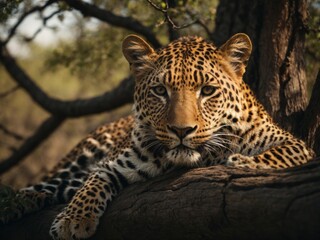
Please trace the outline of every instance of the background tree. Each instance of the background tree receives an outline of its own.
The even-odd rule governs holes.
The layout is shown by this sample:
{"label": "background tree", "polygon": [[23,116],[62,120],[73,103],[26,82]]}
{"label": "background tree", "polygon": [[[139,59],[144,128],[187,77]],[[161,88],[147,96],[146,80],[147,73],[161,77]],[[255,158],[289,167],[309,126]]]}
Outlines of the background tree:
{"label": "background tree", "polygon": [[[236,32],[245,32],[251,37],[254,47],[245,78],[265,107],[281,126],[306,139],[319,155],[319,100],[320,75],[314,87],[309,104],[304,60],[307,55],[309,79],[315,80],[314,72],[319,70],[319,12],[318,1],[308,3],[304,0],[284,1],[255,1],[229,0],[218,3],[210,1],[93,1],[87,2],[71,0],[29,1],[8,1],[3,3],[1,16],[2,28],[0,59],[3,66],[0,85],[5,89],[0,95],[2,112],[0,116],[0,133],[7,138],[1,141],[2,147],[6,152],[1,154],[4,159],[0,164],[0,172],[5,174],[2,178],[4,182],[19,186],[14,176],[21,173],[24,165],[38,170],[30,171],[30,176],[24,176],[23,180],[39,179],[40,175],[35,173],[43,170],[40,165],[50,168],[71,146],[97,125],[105,121],[106,116],[80,121],[75,129],[74,123],[68,124],[66,120],[105,112],[116,108],[132,101],[133,82],[120,53],[120,44],[125,35],[132,32],[141,35],[155,47],[159,47],[180,36],[188,34],[200,35],[215,42],[219,45]],[[310,239],[318,235],[320,210],[317,204],[319,197],[319,166],[317,162],[296,169],[274,173],[249,170],[231,170],[223,167],[177,172],[170,176],[132,187],[119,197],[107,213],[107,233],[118,238],[135,238],[132,224],[137,222],[144,227],[151,218],[153,223],[162,228],[142,227],[135,233],[147,239],[163,235],[149,235],[155,232],[192,239],[217,237],[222,238],[247,238],[249,233],[257,238],[273,238],[277,236],[291,238],[305,236]],[[52,49],[42,49],[32,43],[41,31],[48,28],[55,30],[60,27],[49,25],[56,16],[62,25],[70,25],[69,29],[74,37],[59,43]],[[50,212],[41,212],[14,225],[0,229],[6,234],[23,234],[27,222],[35,222],[44,216],[48,219],[41,238],[47,237],[47,229],[58,210],[54,209]],[[29,43],[37,67],[33,70],[29,58],[13,57],[7,49],[14,39]],[[32,154],[33,162],[13,168],[64,123],[65,132],[57,136],[58,145],[42,145],[43,153]],[[31,36],[24,36],[18,29],[31,14],[37,14],[42,24]],[[25,98],[17,96],[25,92],[42,110],[28,111]],[[177,214],[171,218],[179,222],[168,224],[168,211],[164,210],[162,215],[157,214],[160,209],[174,210]],[[149,199],[147,205],[143,202],[134,206],[127,201],[131,199]],[[37,130],[27,132],[21,126],[24,118],[30,124],[29,128]],[[79,135],[78,139],[72,139],[62,143],[63,135]],[[292,226],[300,225],[308,220],[308,228],[294,228],[291,233]],[[116,114],[123,115],[130,113],[130,107],[126,107]],[[265,203],[266,196],[275,196],[269,205]],[[124,233],[117,230],[119,224],[129,230]],[[308,27],[307,10],[309,6],[311,16]],[[123,220],[133,214],[131,223]],[[191,206],[203,206],[194,212]],[[122,206],[133,206],[122,212]],[[185,225],[196,227],[185,231]],[[154,195],[147,193],[152,186]],[[169,195],[173,188],[177,194]],[[190,211],[178,211],[189,207]],[[258,214],[270,211],[270,215]],[[217,211],[208,213],[209,208]],[[155,211],[150,210],[155,203]],[[42,157],[44,164],[38,162]],[[54,152],[51,157],[47,152]],[[41,113],[40,119],[35,117]],[[15,231],[20,226],[21,231]]]}
{"label": "background tree", "polygon": [[[298,136],[306,138],[309,128],[319,128],[319,120],[314,120],[312,124],[309,119],[317,119],[318,113],[310,109],[314,105],[313,98],[307,110],[308,101],[307,84],[305,58],[305,40],[308,30],[315,31],[315,22],[319,23],[319,17],[312,18],[309,29],[308,24],[307,0],[289,1],[284,0],[278,1],[245,1],[232,0],[228,1],[221,1],[217,13],[216,27],[212,38],[217,42],[225,41],[230,35],[239,32],[246,32],[251,38],[253,42],[253,50],[247,70],[245,80],[252,88],[271,116],[284,128],[294,133]],[[313,135],[308,141],[311,147],[319,144]],[[309,39],[307,46],[313,45],[313,40]],[[315,48],[316,56],[319,49]],[[312,7],[310,11],[316,11]],[[319,154],[319,149],[315,149]]]}

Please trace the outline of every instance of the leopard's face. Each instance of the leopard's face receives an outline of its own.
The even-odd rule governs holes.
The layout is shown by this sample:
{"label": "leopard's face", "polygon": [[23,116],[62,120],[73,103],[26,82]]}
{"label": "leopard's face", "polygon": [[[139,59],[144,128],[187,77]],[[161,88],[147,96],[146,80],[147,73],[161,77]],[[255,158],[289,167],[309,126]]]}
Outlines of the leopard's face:
{"label": "leopard's face", "polygon": [[[136,76],[135,102],[134,109],[137,121],[144,126],[146,143],[144,146],[153,145],[164,151],[168,159],[176,164],[192,165],[198,162],[205,152],[219,147],[221,136],[220,129],[231,124],[237,124],[241,115],[240,82],[244,69],[236,68],[229,62],[224,49],[217,49],[214,45],[196,37],[182,38],[172,43],[156,52],[142,40],[133,35],[130,43],[124,43],[124,52],[131,65],[133,72]],[[138,46],[142,47],[145,52],[141,54],[141,50]]]}

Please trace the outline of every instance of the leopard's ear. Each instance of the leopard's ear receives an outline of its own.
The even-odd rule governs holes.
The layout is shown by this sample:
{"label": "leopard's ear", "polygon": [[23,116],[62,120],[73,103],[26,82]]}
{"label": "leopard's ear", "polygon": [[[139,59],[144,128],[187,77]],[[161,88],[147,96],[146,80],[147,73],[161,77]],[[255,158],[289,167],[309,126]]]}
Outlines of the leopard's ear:
{"label": "leopard's ear", "polygon": [[138,73],[150,64],[150,56],[153,52],[154,54],[154,49],[144,40],[138,36],[136,35],[128,35],[124,40],[122,44],[122,50],[125,57],[129,63],[134,73]]}
{"label": "leopard's ear", "polygon": [[245,71],[245,68],[247,64],[252,50],[252,46],[250,38],[245,34],[243,33],[240,33],[233,35],[227,42],[220,47],[220,49],[223,53],[226,59],[231,65],[231,66],[235,72],[239,77],[242,77]]}

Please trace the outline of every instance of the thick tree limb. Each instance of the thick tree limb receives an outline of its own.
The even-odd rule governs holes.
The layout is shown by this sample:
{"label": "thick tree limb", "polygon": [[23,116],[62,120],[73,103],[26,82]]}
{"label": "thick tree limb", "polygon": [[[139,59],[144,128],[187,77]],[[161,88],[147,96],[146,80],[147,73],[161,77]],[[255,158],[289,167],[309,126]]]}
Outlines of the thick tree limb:
{"label": "thick tree limb", "polygon": [[63,123],[64,119],[65,118],[59,117],[51,116],[41,124],[41,125],[33,135],[27,139],[25,141],[19,148],[18,150],[13,153],[10,157],[0,162],[0,174],[1,174],[7,171],[14,166],[20,161],[27,156],[38,146],[50,135]]}
{"label": "thick tree limb", "polygon": [[143,36],[156,48],[162,47],[160,43],[152,32],[151,29],[143,25],[138,21],[130,17],[125,17],[116,15],[110,11],[100,8],[92,4],[86,2],[75,0],[64,0],[69,6],[81,12],[85,16],[91,16],[114,26],[124,28],[128,30],[133,31]]}
{"label": "thick tree limb", "polygon": [[0,60],[15,82],[27,92],[32,99],[44,109],[53,115],[67,117],[71,118],[76,117],[99,113],[116,108],[125,104],[133,101],[133,90],[134,82],[132,77],[129,77],[122,81],[120,85],[111,91],[99,96],[87,99],[68,101],[59,100],[48,96],[28,75],[9,54],[3,46],[0,52]]}
{"label": "thick tree limb", "polygon": [[[230,168],[219,166],[189,170],[179,170],[165,176],[143,183],[133,185],[122,192],[115,200],[102,218],[101,223],[96,234],[92,239],[318,239],[320,232],[320,161],[315,161],[300,167],[278,171],[262,171]],[[0,227],[0,232],[3,239],[50,239],[48,235],[49,227],[55,216],[61,210],[62,206],[57,206],[29,216],[15,223]]]}

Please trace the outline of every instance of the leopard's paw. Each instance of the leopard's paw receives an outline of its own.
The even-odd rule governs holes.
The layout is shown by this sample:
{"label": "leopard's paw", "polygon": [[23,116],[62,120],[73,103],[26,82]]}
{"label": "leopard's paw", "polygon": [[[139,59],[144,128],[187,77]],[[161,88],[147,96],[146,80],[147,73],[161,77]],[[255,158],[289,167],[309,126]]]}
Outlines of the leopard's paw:
{"label": "leopard's paw", "polygon": [[87,216],[77,216],[76,214],[72,213],[68,216],[65,211],[60,213],[53,222],[50,230],[50,234],[53,239],[58,240],[80,239],[84,239],[88,238],[94,234],[96,230],[97,226],[99,222],[98,219],[93,216],[85,217]]}
{"label": "leopard's paw", "polygon": [[250,168],[255,169],[259,168],[259,165],[254,161],[254,157],[250,156],[245,156],[241,154],[233,154],[229,156],[226,162],[226,165],[229,166],[246,168]]}
{"label": "leopard's paw", "polygon": [[16,196],[16,192],[10,187],[8,186],[0,185],[0,223],[6,223],[10,221],[18,218],[22,214],[19,210],[18,205],[15,200]]}
{"label": "leopard's paw", "polygon": [[53,200],[52,199],[52,194],[30,191],[19,191],[17,192],[8,186],[0,185],[0,222],[5,223],[17,220],[24,215],[38,210],[42,208],[47,204],[48,205],[52,204]]}

